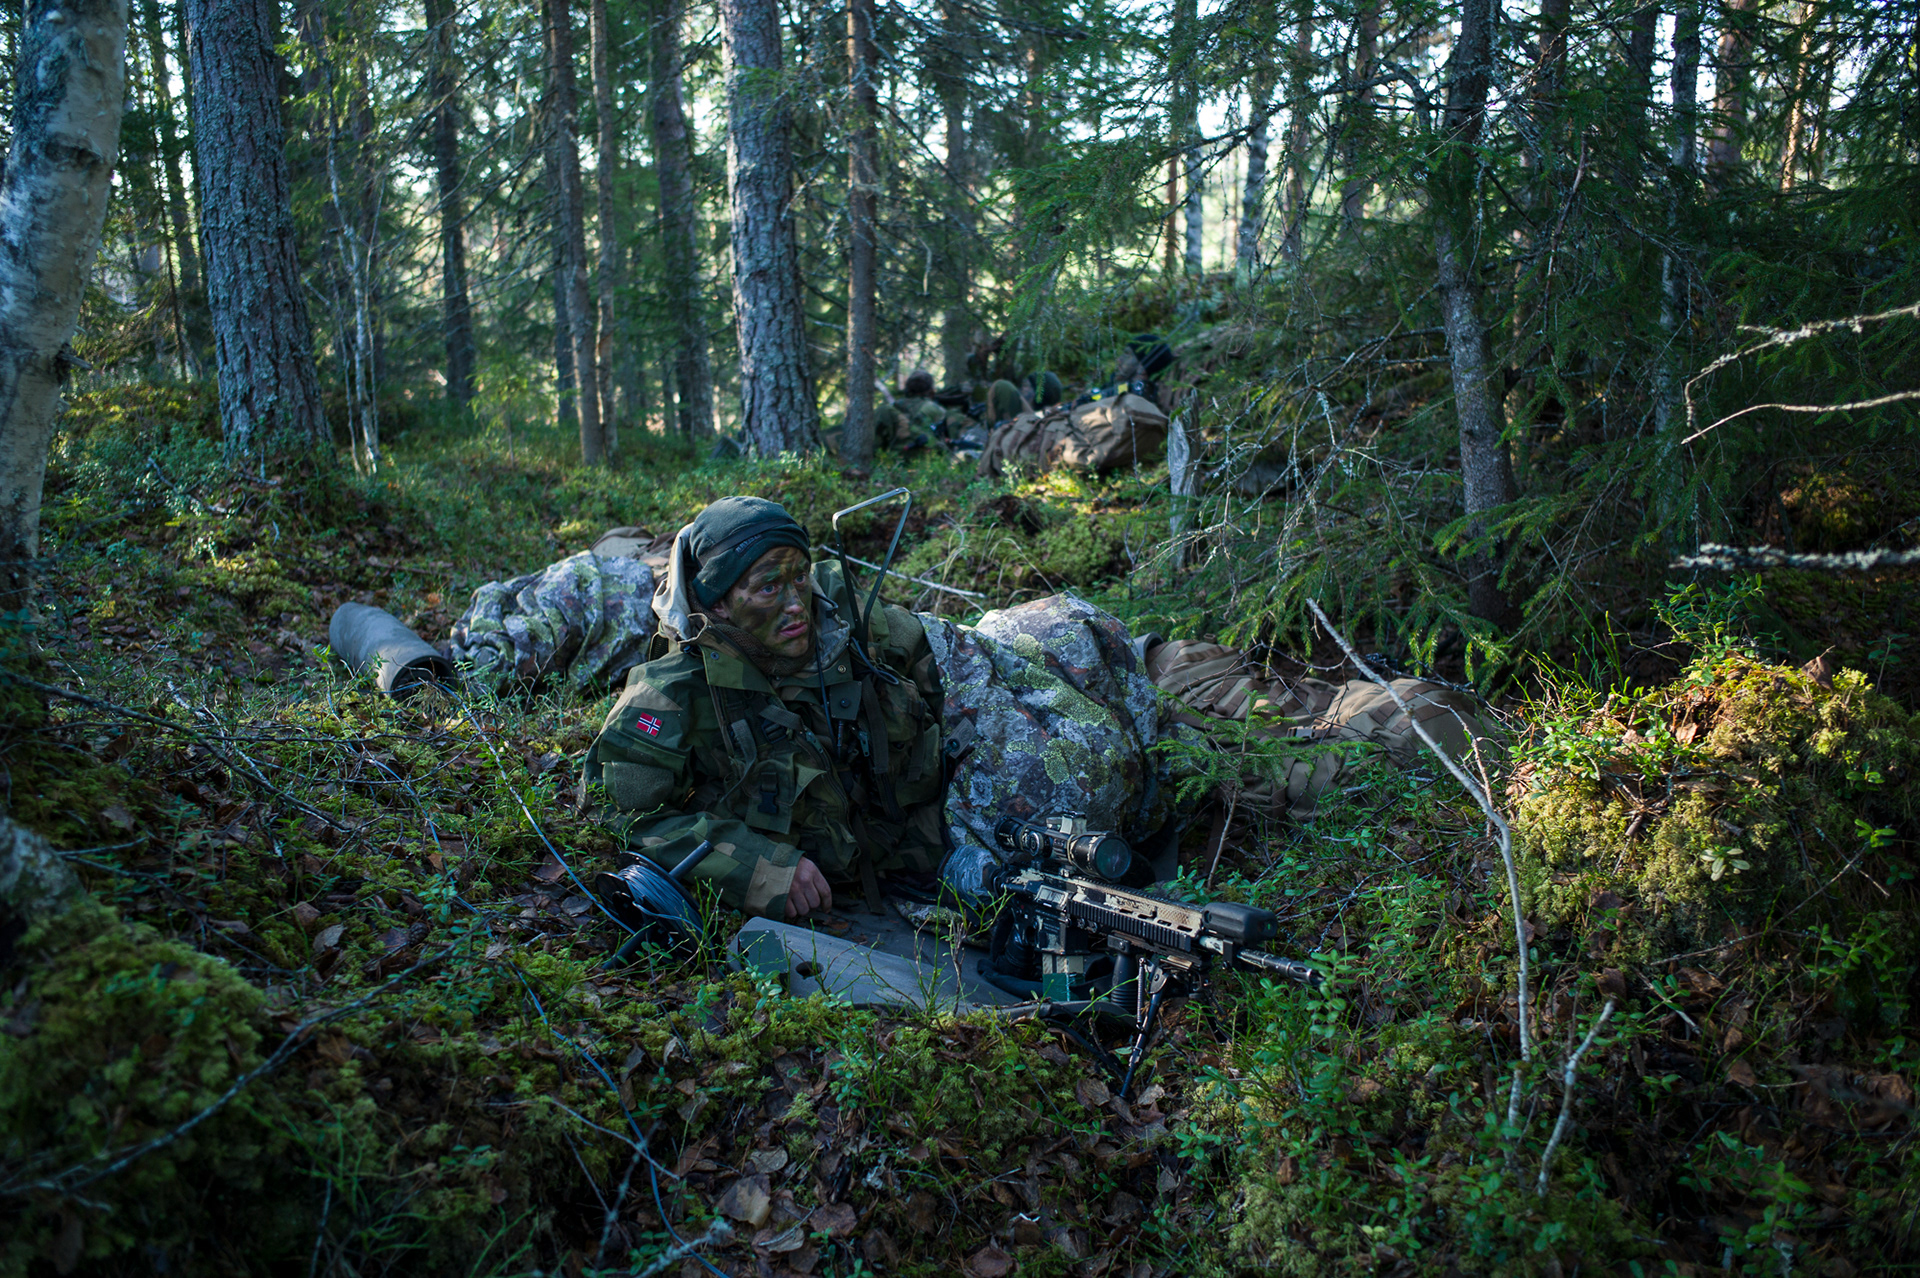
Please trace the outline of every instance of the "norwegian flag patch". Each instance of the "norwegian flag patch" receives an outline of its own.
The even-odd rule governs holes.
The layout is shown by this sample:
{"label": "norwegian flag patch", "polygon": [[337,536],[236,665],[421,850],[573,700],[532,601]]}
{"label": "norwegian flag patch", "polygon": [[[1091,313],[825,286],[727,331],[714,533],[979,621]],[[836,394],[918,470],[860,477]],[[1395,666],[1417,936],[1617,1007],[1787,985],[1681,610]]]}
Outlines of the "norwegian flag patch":
{"label": "norwegian flag patch", "polygon": [[650,736],[657,736],[662,728],[662,721],[657,717],[650,714],[640,714],[635,722],[635,730]]}

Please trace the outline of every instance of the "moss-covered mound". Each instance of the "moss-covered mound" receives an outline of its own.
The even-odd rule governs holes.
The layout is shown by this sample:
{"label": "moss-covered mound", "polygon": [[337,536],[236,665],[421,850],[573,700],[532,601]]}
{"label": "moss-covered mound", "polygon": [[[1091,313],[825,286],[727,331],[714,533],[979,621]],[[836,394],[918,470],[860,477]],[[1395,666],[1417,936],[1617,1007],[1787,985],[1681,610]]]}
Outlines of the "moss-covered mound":
{"label": "moss-covered mound", "polygon": [[[1624,697],[1617,694],[1592,713],[1549,723],[1513,778],[1522,875],[1529,910],[1550,927],[1591,928],[1593,957],[1639,962],[1702,951],[1784,922],[1801,931],[1910,905],[1920,807],[1920,720],[1874,691],[1859,671],[1794,670],[1723,651],[1703,657],[1677,682]],[[1920,952],[1920,934],[1907,927],[1905,944]]]}
{"label": "moss-covered mound", "polygon": [[263,1207],[263,1182],[274,1176],[271,1150],[284,1143],[270,1117],[279,1110],[273,1096],[261,1092],[190,1127],[185,1126],[260,1062],[262,993],[224,964],[143,924],[124,924],[111,909],[90,900],[26,934],[10,988],[0,1003],[0,1156],[13,1206],[0,1250],[0,1273],[25,1272],[30,1257],[46,1257],[64,1274],[83,1260],[130,1253],[153,1258],[189,1250],[220,1252],[219,1236],[243,1229],[256,1246],[300,1222]]}

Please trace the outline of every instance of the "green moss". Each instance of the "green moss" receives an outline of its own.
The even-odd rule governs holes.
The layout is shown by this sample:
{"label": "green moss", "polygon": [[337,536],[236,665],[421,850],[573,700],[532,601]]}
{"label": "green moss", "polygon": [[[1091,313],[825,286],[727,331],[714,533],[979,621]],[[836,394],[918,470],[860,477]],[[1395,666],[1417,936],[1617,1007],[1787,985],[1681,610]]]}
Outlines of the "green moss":
{"label": "green moss", "polygon": [[[89,901],[27,933],[21,947],[33,973],[0,999],[11,1033],[0,1037],[0,1145],[6,1165],[71,1191],[7,1198],[0,1270],[21,1273],[34,1256],[75,1255],[93,1259],[191,1246],[213,1215],[228,1224],[247,1216],[265,1185],[267,1154],[282,1144],[266,1120],[278,1108],[270,1092],[254,1093],[109,1177],[90,1178],[118,1157],[170,1132],[216,1101],[238,1076],[259,1063],[261,994],[223,963],[139,925],[126,925],[107,907]],[[263,1256],[287,1240],[280,1227],[267,1219],[249,1225]]]}
{"label": "green moss", "polygon": [[1916,813],[1920,806],[1920,724],[1850,670],[1839,674],[1828,689],[1799,671],[1733,655],[1691,669],[1688,678],[1611,706],[1561,737],[1590,743],[1585,754],[1535,759],[1518,774],[1518,849],[1528,909],[1553,926],[1606,928],[1616,958],[1645,959],[1704,949],[1798,910],[1801,928],[1846,908],[1856,884],[1833,882],[1850,864],[1880,881],[1904,879],[1916,849]]}

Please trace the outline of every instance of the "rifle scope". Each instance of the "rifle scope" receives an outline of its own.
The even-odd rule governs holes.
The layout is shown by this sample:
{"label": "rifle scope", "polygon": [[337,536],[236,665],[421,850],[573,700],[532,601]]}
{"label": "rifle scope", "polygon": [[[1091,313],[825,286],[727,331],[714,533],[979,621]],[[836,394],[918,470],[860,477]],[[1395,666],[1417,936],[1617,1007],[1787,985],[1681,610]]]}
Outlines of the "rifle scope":
{"label": "rifle scope", "polygon": [[1109,881],[1117,881],[1130,871],[1134,852],[1125,841],[1110,833],[1087,829],[1084,817],[1050,817],[1041,822],[1024,821],[1013,817],[1005,817],[995,827],[995,841],[1009,854],[1029,862],[1053,860]]}

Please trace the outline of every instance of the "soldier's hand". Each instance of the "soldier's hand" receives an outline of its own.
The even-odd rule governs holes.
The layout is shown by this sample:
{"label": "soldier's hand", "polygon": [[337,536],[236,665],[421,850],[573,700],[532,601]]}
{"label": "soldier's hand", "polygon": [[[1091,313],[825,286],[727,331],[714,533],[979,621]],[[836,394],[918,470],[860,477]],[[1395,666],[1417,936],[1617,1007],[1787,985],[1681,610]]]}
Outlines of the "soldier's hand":
{"label": "soldier's hand", "polygon": [[790,919],[801,917],[816,910],[830,908],[832,904],[832,892],[823,874],[810,859],[801,859],[787,894],[786,917]]}

